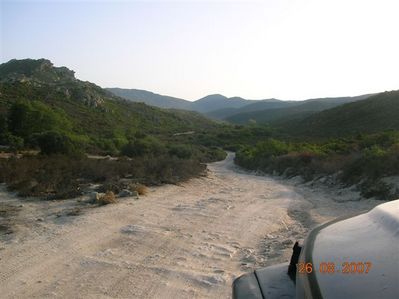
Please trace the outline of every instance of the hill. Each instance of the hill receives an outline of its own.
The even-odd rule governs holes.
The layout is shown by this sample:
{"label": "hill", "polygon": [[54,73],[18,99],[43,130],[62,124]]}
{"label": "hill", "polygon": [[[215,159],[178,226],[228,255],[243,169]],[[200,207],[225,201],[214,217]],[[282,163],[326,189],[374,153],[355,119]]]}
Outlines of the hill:
{"label": "hill", "polygon": [[361,96],[351,97],[323,98],[313,99],[302,101],[289,101],[265,102],[255,103],[238,110],[240,112],[226,118],[227,121],[239,124],[245,124],[250,122],[274,124],[285,121],[295,119],[302,119],[314,113],[338,106],[347,103],[361,100],[371,96],[369,95],[363,95]]}
{"label": "hill", "polygon": [[192,103],[192,109],[201,113],[206,113],[217,110],[221,109],[238,108],[245,106],[255,101],[248,100],[238,97],[228,98],[222,95],[218,94],[212,94],[214,95],[209,95],[198,100]]}
{"label": "hill", "polygon": [[238,97],[228,98],[222,95],[218,94],[209,95],[193,102],[178,98],[158,94],[143,90],[133,89],[111,88],[105,88],[110,92],[115,95],[131,101],[144,103],[153,106],[163,108],[187,110],[199,112],[216,119],[221,119],[226,116],[231,114],[225,114],[225,111],[232,111],[229,113],[235,113],[236,109],[258,102],[254,100],[248,100]]}
{"label": "hill", "polygon": [[347,136],[362,133],[366,134],[379,132],[387,130],[399,130],[399,91],[390,91],[381,93],[360,101],[353,102],[320,112],[298,121],[287,122],[282,126],[285,132],[297,135],[320,137],[334,137]]}
{"label": "hill", "polygon": [[105,89],[118,96],[135,102],[142,102],[148,105],[163,108],[170,108],[179,109],[192,110],[191,105],[192,103],[183,99],[167,96],[161,95],[144,90],[134,89],[110,88]]}
{"label": "hill", "polygon": [[[88,151],[101,151],[116,152],[125,144],[137,134],[149,134],[164,139],[175,133],[194,130],[205,130],[217,127],[217,124],[194,112],[169,111],[139,103],[128,101],[116,96],[94,84],[76,79],[73,72],[65,67],[54,67],[50,61],[45,59],[25,59],[23,60],[13,60],[0,65],[0,116],[4,134],[4,124],[8,123],[10,133],[24,139],[24,143],[29,143],[31,135],[51,130],[59,131],[82,145]],[[16,117],[23,118],[23,121],[13,124],[9,117],[5,120],[13,107]],[[23,113],[17,111],[23,109]]]}

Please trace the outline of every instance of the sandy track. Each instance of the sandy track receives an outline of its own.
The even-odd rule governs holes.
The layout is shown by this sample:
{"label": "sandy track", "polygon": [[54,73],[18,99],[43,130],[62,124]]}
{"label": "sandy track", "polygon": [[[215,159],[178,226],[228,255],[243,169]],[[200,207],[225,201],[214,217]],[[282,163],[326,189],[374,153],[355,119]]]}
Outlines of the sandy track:
{"label": "sandy track", "polygon": [[[238,275],[253,268],[287,260],[294,240],[302,238],[310,227],[329,219],[358,210],[367,209],[378,203],[373,201],[361,202],[337,203],[324,194],[317,194],[269,178],[251,175],[236,169],[232,161],[234,155],[230,154],[225,161],[210,164],[208,176],[192,180],[179,186],[170,185],[153,188],[149,194],[139,200],[127,199],[117,204],[91,209],[82,215],[74,217],[55,217],[59,203],[28,202],[21,208],[20,215],[25,220],[14,226],[15,233],[12,238],[0,241],[0,298],[229,298],[231,293],[231,282]],[[2,192],[0,202],[17,205],[23,202]],[[44,221],[36,221],[37,215],[41,215]]]}

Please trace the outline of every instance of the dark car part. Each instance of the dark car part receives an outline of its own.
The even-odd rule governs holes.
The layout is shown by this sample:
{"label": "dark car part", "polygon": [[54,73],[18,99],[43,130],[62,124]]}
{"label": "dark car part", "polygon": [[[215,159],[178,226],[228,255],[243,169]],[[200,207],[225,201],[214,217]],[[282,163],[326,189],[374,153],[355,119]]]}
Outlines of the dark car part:
{"label": "dark car part", "polygon": [[297,269],[297,265],[299,258],[301,252],[302,246],[300,246],[298,241],[294,243],[293,250],[293,251],[290,262],[288,267],[288,271],[287,273],[292,280],[295,281],[296,277]]}
{"label": "dark car part", "polygon": [[286,263],[264,268],[258,269],[251,273],[245,274],[235,280],[233,284],[233,298],[244,299],[283,298],[294,298],[295,292],[295,280],[297,268],[296,265],[298,261],[302,247],[296,242],[293,247],[293,251],[290,263]]}
{"label": "dark car part", "polygon": [[233,284],[233,298],[240,299],[253,299],[276,298],[295,298],[295,286],[294,282],[287,273],[288,263],[285,263],[256,270],[251,273],[245,274],[235,280]]}

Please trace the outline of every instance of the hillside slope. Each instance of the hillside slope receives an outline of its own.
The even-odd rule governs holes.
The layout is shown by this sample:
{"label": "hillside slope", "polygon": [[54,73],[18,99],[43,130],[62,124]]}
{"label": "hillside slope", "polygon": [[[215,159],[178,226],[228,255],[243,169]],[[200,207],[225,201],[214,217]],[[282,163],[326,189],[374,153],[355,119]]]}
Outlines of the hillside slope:
{"label": "hillside slope", "polygon": [[14,103],[22,103],[23,109],[28,110],[30,119],[25,119],[19,131],[24,131],[22,137],[26,139],[32,134],[39,133],[43,131],[56,129],[68,135],[72,138],[83,142],[91,148],[98,148],[106,150],[119,148],[137,134],[150,134],[163,137],[179,132],[193,130],[215,128],[217,124],[194,112],[169,111],[125,100],[116,96],[94,84],[76,79],[73,72],[64,67],[54,67],[50,61],[45,59],[26,59],[22,60],[12,60],[0,66],[0,118],[4,119],[10,108]]}
{"label": "hillside slope", "polygon": [[318,137],[334,137],[350,135],[361,133],[373,133],[388,130],[399,130],[399,90],[395,91],[385,92],[370,97],[364,100],[350,103],[320,112],[299,121],[288,122],[282,126],[285,132],[297,135],[302,135]]}
{"label": "hillside slope", "polygon": [[269,109],[281,108],[295,105],[299,105],[300,103],[295,102],[283,101],[275,99],[267,99],[263,100],[248,100],[249,102],[245,105],[241,107],[237,108],[229,107],[231,108],[224,108],[211,111],[204,114],[207,116],[215,119],[224,120],[234,115],[243,113]]}

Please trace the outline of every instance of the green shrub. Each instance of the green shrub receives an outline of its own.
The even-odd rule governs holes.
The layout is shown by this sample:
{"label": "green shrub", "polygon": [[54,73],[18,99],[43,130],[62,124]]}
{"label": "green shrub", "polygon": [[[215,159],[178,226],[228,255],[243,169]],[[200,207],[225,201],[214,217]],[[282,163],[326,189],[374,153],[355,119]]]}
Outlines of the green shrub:
{"label": "green shrub", "polygon": [[175,144],[177,145],[173,145],[169,146],[169,150],[168,151],[169,155],[178,157],[179,158],[183,159],[187,159],[191,158],[192,154],[192,148],[187,145],[179,144]]}
{"label": "green shrub", "polygon": [[262,157],[267,158],[275,156],[279,156],[285,154],[287,154],[290,150],[290,145],[282,141],[281,141],[274,139],[268,139],[268,140],[261,142],[258,143],[255,148],[255,154]]}
{"label": "green shrub", "polygon": [[16,151],[22,149],[24,146],[24,139],[20,137],[13,135],[9,133],[6,133],[3,138],[4,143],[9,146],[11,150]]}
{"label": "green shrub", "polygon": [[40,149],[41,153],[47,155],[55,154],[76,155],[82,154],[82,152],[77,144],[72,141],[69,137],[61,133],[52,131],[49,131],[42,133],[35,136],[35,140]]}
{"label": "green shrub", "polygon": [[131,157],[138,157],[146,155],[158,155],[163,154],[166,150],[165,145],[160,141],[154,137],[150,136],[146,136],[145,138],[132,140],[128,143],[122,147],[121,153],[126,156]]}
{"label": "green shrub", "polygon": [[355,150],[356,150],[356,143],[344,140],[332,139],[334,140],[329,141],[326,143],[319,145],[320,150],[324,153],[329,154],[348,154]]}
{"label": "green shrub", "polygon": [[8,132],[7,119],[5,114],[0,113],[0,144],[4,144],[6,141],[6,136]]}
{"label": "green shrub", "polygon": [[362,183],[360,187],[361,193],[361,195],[365,197],[365,198],[369,198],[373,197],[380,200],[385,200],[392,199],[394,198],[389,198],[391,194],[391,187],[386,183],[382,181],[378,180],[366,180],[366,181]]}
{"label": "green shrub", "polygon": [[227,155],[227,154],[225,151],[218,147],[211,147],[205,149],[205,153],[203,154],[204,158],[199,160],[202,162],[206,162],[205,163],[220,161],[225,159]]}
{"label": "green shrub", "polygon": [[71,125],[61,111],[55,111],[44,103],[37,101],[16,101],[11,107],[8,114],[8,130],[14,135],[24,138],[24,139],[35,133],[40,133],[53,130],[56,131],[65,131],[70,129]]}
{"label": "green shrub", "polygon": [[102,138],[100,138],[100,139],[96,141],[96,145],[100,148],[101,148],[103,152],[102,153],[104,154],[115,155],[118,153],[118,149],[113,140]]}
{"label": "green shrub", "polygon": [[250,169],[256,169],[271,173],[275,171],[280,174],[284,174],[289,176],[300,175],[307,180],[311,180],[317,175],[322,175],[338,173],[338,178],[347,185],[362,183],[361,190],[362,195],[366,197],[378,197],[387,199],[390,187],[383,183],[380,179],[387,176],[394,176],[399,175],[399,132],[386,132],[365,136],[357,136],[352,138],[331,140],[320,143],[291,143],[270,139],[259,143],[255,146],[249,146],[243,147],[237,152],[235,161],[238,165]]}

